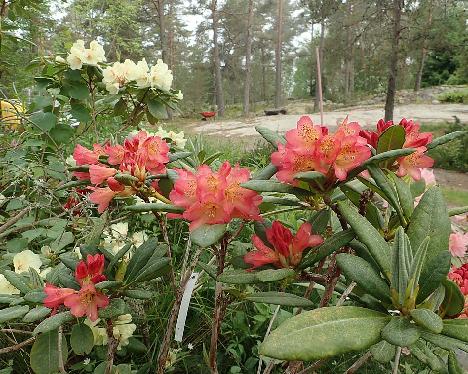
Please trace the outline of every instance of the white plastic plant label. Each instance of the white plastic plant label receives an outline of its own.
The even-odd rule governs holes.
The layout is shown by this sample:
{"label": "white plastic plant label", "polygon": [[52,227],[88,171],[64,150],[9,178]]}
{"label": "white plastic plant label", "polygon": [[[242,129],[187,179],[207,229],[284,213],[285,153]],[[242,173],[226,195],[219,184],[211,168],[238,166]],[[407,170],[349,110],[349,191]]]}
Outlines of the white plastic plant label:
{"label": "white plastic plant label", "polygon": [[188,281],[187,281],[178,314],[175,332],[175,341],[180,342],[182,341],[185,325],[186,319],[191,298],[195,285],[198,279],[199,273],[195,272],[191,274],[191,275]]}

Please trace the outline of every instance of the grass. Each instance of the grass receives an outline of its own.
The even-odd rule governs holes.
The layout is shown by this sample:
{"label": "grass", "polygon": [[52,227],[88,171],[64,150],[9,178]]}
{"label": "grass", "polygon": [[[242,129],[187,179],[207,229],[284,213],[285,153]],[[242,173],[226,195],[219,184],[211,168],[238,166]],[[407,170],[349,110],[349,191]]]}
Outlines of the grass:
{"label": "grass", "polygon": [[449,206],[467,206],[468,204],[468,191],[466,190],[459,189],[450,187],[442,187],[442,191],[445,198]]}

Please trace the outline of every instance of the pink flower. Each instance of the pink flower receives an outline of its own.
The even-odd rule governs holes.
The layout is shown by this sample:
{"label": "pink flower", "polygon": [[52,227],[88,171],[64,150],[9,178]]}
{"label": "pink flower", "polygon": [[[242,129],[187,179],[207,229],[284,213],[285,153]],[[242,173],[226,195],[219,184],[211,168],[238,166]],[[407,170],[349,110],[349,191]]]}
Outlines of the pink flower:
{"label": "pink flower", "polygon": [[406,135],[405,139],[404,148],[416,148],[420,147],[425,146],[432,141],[432,133],[419,133],[420,126],[412,120],[408,120],[404,118],[400,121],[399,125],[404,127]]}
{"label": "pink flower", "polygon": [[250,179],[250,172],[246,169],[236,165],[233,169],[229,162],[224,162],[218,171],[213,171],[208,165],[202,165],[198,168],[196,173],[180,169],[176,170],[179,177],[176,181],[169,197],[173,204],[185,209],[182,215],[171,214],[169,218],[182,217],[190,222],[189,229],[193,230],[204,224],[215,224],[228,223],[234,218],[241,218],[247,220],[260,220],[258,207],[261,202],[261,197],[255,192],[239,186]]}
{"label": "pink flower", "polygon": [[104,268],[104,256],[101,254],[97,254],[95,255],[87,255],[86,262],[82,260],[79,262],[75,270],[75,277],[78,282],[82,285],[86,284],[91,282],[95,284],[100,282],[106,280],[106,278],[103,274]]}
{"label": "pink flower", "polygon": [[105,148],[105,152],[108,156],[108,158],[107,162],[112,165],[118,165],[122,163],[124,156],[125,152],[125,148],[121,145],[116,145],[112,146],[108,144]]}
{"label": "pink flower", "polygon": [[101,188],[99,187],[88,187],[93,191],[89,196],[90,201],[98,205],[98,213],[102,213],[106,210],[109,205],[111,201],[117,193],[110,188],[108,187]]}
{"label": "pink flower", "polygon": [[69,308],[72,314],[76,317],[82,317],[85,315],[92,321],[96,321],[98,317],[98,309],[106,307],[109,303],[109,298],[105,295],[96,289],[94,283],[87,283],[78,292],[66,297],[64,301],[64,305]]}
{"label": "pink flower", "polygon": [[418,147],[415,152],[407,156],[401,157],[397,159],[399,166],[398,170],[396,174],[400,177],[404,176],[408,174],[415,180],[421,179],[421,168],[430,168],[434,165],[434,160],[428,156],[425,155],[426,147]]}
{"label": "pink flower", "polygon": [[77,165],[81,166],[82,165],[90,165],[95,164],[99,161],[99,156],[103,154],[102,147],[98,144],[94,144],[94,150],[92,151],[78,144],[75,148],[73,155]]}
{"label": "pink flower", "polygon": [[425,168],[421,169],[421,178],[424,180],[426,187],[432,186],[436,185],[436,180],[433,169],[428,168]]}
{"label": "pink flower", "polygon": [[46,296],[43,302],[44,306],[51,309],[56,310],[59,306],[63,304],[65,299],[76,292],[75,290],[68,288],[60,288],[50,283],[46,283],[44,289]]}
{"label": "pink flower", "polygon": [[89,168],[90,181],[94,184],[100,184],[107,180],[107,178],[114,176],[117,172],[117,170],[116,169],[103,166],[96,164],[98,165],[91,165]]}
{"label": "pink flower", "polygon": [[296,129],[292,129],[286,133],[286,145],[278,144],[278,151],[273,153],[271,157],[272,163],[278,168],[277,177],[280,181],[296,185],[300,182],[293,177],[300,172],[317,171],[325,175],[330,181],[329,186],[337,179],[345,180],[348,172],[363,163],[371,154],[366,138],[360,136],[362,131],[360,125],[356,122],[348,122],[347,116],[335,134],[329,134],[326,128],[313,125],[309,117],[304,116],[298,121]]}
{"label": "pink flower", "polygon": [[266,232],[268,243],[264,243],[258,236],[254,235],[252,241],[256,249],[248,253],[244,256],[244,261],[252,266],[252,269],[268,264],[274,265],[275,267],[282,268],[296,267],[302,259],[302,254],[305,249],[319,245],[323,242],[323,238],[319,235],[313,235],[311,231],[312,229],[310,223],[303,223],[295,235],[278,221],[274,221],[271,228],[267,229]]}
{"label": "pink flower", "polygon": [[467,253],[468,247],[468,233],[451,233],[449,239],[449,249],[453,257],[465,257],[463,256]]}

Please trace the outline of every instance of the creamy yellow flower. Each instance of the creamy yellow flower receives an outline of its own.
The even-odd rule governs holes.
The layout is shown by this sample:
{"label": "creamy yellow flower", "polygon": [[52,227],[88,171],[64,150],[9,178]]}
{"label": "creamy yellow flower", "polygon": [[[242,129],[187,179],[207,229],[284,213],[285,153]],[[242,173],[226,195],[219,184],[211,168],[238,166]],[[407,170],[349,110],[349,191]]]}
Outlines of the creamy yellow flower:
{"label": "creamy yellow flower", "polygon": [[102,45],[100,44],[95,40],[90,43],[90,48],[85,50],[83,62],[88,65],[97,66],[99,62],[100,63],[106,61],[105,52]]}
{"label": "creamy yellow flower", "polygon": [[152,66],[150,71],[149,78],[150,86],[161,89],[163,91],[169,91],[171,87],[173,78],[172,71],[168,69],[168,65],[164,63],[161,59],[158,59],[156,65]]}
{"label": "creamy yellow flower", "polygon": [[85,51],[84,41],[82,40],[77,40],[72,46],[70,50],[66,60],[72,70],[77,70],[82,68]]}
{"label": "creamy yellow flower", "polygon": [[118,340],[119,344],[117,348],[119,350],[124,346],[129,345],[129,338],[132,336],[136,329],[136,324],[130,323],[132,320],[131,314],[126,314],[118,317],[114,323],[113,330],[113,334],[114,338]]}
{"label": "creamy yellow flower", "polygon": [[145,88],[149,86],[148,75],[149,68],[147,63],[145,59],[143,57],[143,59],[139,61],[128,71],[127,78],[130,81],[135,81],[138,88]]}
{"label": "creamy yellow flower", "polygon": [[55,61],[58,63],[65,63],[67,62],[64,58],[60,56],[56,56]]}
{"label": "creamy yellow flower", "polygon": [[8,295],[19,294],[20,294],[20,291],[13,286],[5,277],[3,274],[0,274],[0,294]]}
{"label": "creamy yellow flower", "polygon": [[25,250],[16,254],[13,258],[13,263],[15,268],[15,272],[18,273],[27,272],[31,268],[37,270],[38,272],[42,263],[39,255],[36,254],[29,250]]}
{"label": "creamy yellow flower", "polygon": [[183,94],[180,90],[175,94],[177,95],[175,95],[177,100],[183,100]]}
{"label": "creamy yellow flower", "polygon": [[87,318],[84,322],[87,326],[88,325],[93,333],[94,341],[94,345],[107,345],[108,341],[108,338],[107,333],[105,328],[97,327],[98,322],[99,324],[100,318],[93,322]]}

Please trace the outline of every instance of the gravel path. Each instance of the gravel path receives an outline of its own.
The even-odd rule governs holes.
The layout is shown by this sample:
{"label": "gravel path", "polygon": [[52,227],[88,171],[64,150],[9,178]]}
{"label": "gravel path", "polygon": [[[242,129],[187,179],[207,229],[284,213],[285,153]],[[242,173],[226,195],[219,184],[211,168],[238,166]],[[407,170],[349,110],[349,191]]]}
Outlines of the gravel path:
{"label": "gravel path", "polygon": [[[294,127],[298,119],[301,115],[293,114],[295,115],[260,116],[244,120],[220,121],[215,120],[201,121],[189,125],[192,131],[198,133],[202,133],[230,138],[231,137],[249,137],[257,135],[254,127],[258,125],[270,128],[275,131],[284,132]],[[468,123],[468,105],[460,104],[408,104],[395,107],[394,118],[399,119],[404,117],[413,119],[419,122],[435,122],[452,121],[456,115],[462,123]],[[384,117],[384,110],[380,107],[353,107],[324,113],[324,122],[328,127],[333,127],[340,123],[348,114],[350,120],[359,122],[363,127],[374,127],[378,119]],[[309,114],[315,123],[320,123],[320,117],[319,113]]]}

